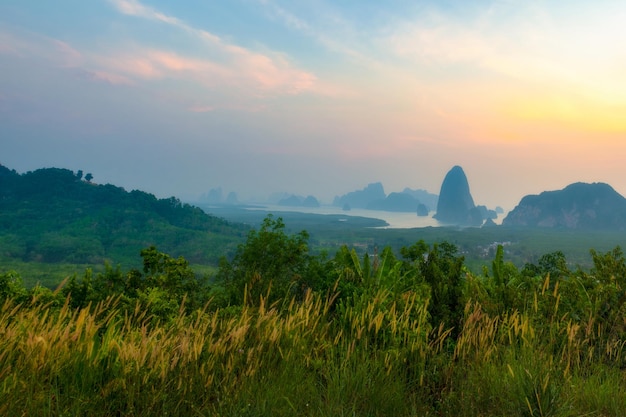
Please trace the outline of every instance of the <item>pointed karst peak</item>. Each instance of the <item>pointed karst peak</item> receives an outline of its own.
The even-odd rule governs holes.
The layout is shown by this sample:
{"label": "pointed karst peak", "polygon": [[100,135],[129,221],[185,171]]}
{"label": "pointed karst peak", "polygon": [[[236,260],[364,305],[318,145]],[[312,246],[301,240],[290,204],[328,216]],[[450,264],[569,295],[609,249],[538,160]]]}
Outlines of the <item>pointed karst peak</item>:
{"label": "pointed karst peak", "polygon": [[433,217],[444,223],[463,225],[471,225],[480,221],[474,218],[475,205],[471,195],[467,178],[462,168],[457,165],[452,168],[446,175],[442,184],[437,205],[437,214]]}

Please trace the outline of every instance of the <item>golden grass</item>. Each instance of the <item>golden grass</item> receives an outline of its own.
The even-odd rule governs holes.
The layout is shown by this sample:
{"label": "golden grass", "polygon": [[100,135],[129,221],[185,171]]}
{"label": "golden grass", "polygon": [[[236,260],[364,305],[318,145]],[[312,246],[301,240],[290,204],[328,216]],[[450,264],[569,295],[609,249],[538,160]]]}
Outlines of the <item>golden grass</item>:
{"label": "golden grass", "polygon": [[[535,295],[533,308],[526,312],[512,311],[493,316],[486,313],[478,302],[466,304],[463,326],[456,340],[451,339],[451,330],[444,325],[431,328],[427,311],[428,302],[410,291],[396,298],[388,291],[382,290],[354,302],[336,306],[334,297],[309,293],[300,301],[269,305],[263,297],[256,307],[244,306],[234,312],[206,309],[187,315],[182,309],[173,322],[158,324],[139,305],[131,314],[117,308],[118,299],[110,299],[84,309],[72,310],[67,302],[58,310],[39,305],[16,305],[9,299],[0,307],[0,415],[108,415],[119,412],[126,415],[193,414],[214,415],[246,400],[253,387],[286,370],[303,378],[303,384],[311,384],[307,389],[330,401],[346,401],[327,392],[362,372],[403,388],[396,395],[415,407],[434,389],[450,392],[463,385],[456,379],[474,369],[492,369],[497,378],[523,378],[538,381],[532,395],[523,397],[529,408],[545,406],[540,395],[547,396],[554,380],[583,374],[599,363],[621,362],[626,341],[607,336],[608,325],[591,316],[582,323],[559,312],[560,294],[558,284],[550,291],[547,283]],[[550,297],[550,320],[541,325],[536,317],[546,297]],[[526,369],[526,377],[516,361],[522,357],[541,364],[536,371]],[[305,407],[295,398],[284,398],[291,408]],[[372,389],[352,381],[358,389]]]}

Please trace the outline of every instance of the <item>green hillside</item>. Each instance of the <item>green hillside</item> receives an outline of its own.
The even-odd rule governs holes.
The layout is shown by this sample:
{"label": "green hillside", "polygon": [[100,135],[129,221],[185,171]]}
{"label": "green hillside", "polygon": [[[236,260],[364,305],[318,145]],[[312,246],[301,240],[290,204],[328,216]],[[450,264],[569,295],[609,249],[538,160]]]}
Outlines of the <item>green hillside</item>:
{"label": "green hillside", "polygon": [[193,264],[216,265],[220,256],[231,254],[247,231],[245,227],[207,214],[197,207],[181,203],[177,198],[158,199],[152,194],[135,190],[128,192],[122,188],[109,184],[103,185],[92,182],[90,173],[83,178],[82,172],[75,173],[67,169],[47,168],[21,174],[0,165],[0,258],[6,265],[17,262],[59,265],[101,265],[106,261],[128,267],[136,264],[141,250],[154,244],[175,256],[183,256]]}

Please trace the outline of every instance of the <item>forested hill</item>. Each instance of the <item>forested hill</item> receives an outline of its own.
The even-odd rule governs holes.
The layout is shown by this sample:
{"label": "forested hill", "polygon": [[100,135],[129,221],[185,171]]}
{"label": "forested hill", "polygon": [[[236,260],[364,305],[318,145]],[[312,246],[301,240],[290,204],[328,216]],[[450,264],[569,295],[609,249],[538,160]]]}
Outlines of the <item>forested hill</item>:
{"label": "forested hill", "polygon": [[235,248],[247,231],[244,227],[207,214],[197,207],[181,203],[177,198],[158,199],[152,194],[135,190],[128,192],[122,188],[110,184],[102,185],[91,182],[93,176],[57,168],[48,168],[22,174],[0,165],[0,258],[16,258],[26,261],[79,263],[100,263],[106,259],[117,263],[136,262],[141,249],[153,245],[176,256],[183,255],[191,262],[216,263],[220,256],[227,254]]}
{"label": "forested hill", "polygon": [[519,226],[587,230],[601,230],[622,231],[626,230],[626,199],[614,190],[610,185],[603,183],[574,183],[561,190],[543,192],[538,195],[531,195],[525,196],[503,221],[503,225],[510,226]]}

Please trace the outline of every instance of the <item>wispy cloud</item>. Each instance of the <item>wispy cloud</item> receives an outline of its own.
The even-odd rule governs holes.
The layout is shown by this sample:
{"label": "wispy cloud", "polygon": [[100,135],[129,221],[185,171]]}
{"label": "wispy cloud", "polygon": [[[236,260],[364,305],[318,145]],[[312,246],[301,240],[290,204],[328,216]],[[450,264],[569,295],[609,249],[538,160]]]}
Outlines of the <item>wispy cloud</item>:
{"label": "wispy cloud", "polygon": [[[108,0],[114,9],[123,15],[152,22],[156,25],[161,25],[189,40],[188,45],[177,46],[147,45],[131,28],[123,34],[123,39],[113,35],[108,41],[86,48],[75,40],[63,40],[13,27],[0,27],[0,55],[21,60],[22,64],[67,69],[69,75],[83,81],[107,84],[113,86],[140,88],[136,90],[142,94],[158,95],[161,102],[166,102],[192,112],[207,112],[218,108],[236,111],[257,111],[266,107],[264,101],[278,97],[303,94],[336,95],[338,90],[319,80],[313,72],[296,66],[288,55],[262,46],[257,51],[226,40],[202,28],[195,27],[176,17],[162,12],[137,0]],[[158,82],[170,80],[183,86],[180,92],[157,92]],[[196,105],[207,102],[208,96],[210,105]]]}
{"label": "wispy cloud", "polygon": [[[460,85],[491,78],[492,82],[517,83],[522,90],[526,84],[559,86],[563,90],[579,89],[578,93],[593,96],[598,100],[615,103],[626,101],[626,83],[618,81],[626,69],[626,52],[614,46],[626,43],[626,32],[623,23],[626,18],[626,6],[615,0],[599,0],[593,3],[574,1],[565,8],[538,0],[491,1],[460,5],[451,9],[434,1],[426,2],[415,8],[399,8],[400,12],[368,20],[348,14],[335,4],[321,0],[308,10],[304,4],[275,0],[257,0],[269,16],[291,30],[309,37],[327,50],[350,60],[368,74],[363,77],[390,84],[402,80],[412,85],[455,82]],[[365,2],[364,7],[377,7]],[[579,20],[582,14],[587,18],[583,21]]]}
{"label": "wispy cloud", "polygon": [[468,76],[478,70],[490,76],[498,75],[519,81],[582,85],[603,78],[600,73],[616,63],[616,53],[621,54],[622,67],[625,62],[626,53],[622,53],[613,45],[626,42],[626,32],[623,28],[626,9],[615,10],[593,7],[577,11],[587,14],[588,22],[571,21],[565,12],[576,4],[565,8],[550,9],[540,2],[530,1],[522,4],[515,2],[499,2],[470,16],[465,15],[461,18],[432,11],[418,19],[408,19],[393,29],[383,43],[391,54],[416,66],[442,68],[458,65]]}
{"label": "wispy cloud", "polygon": [[[314,91],[317,78],[313,73],[297,68],[282,54],[273,52],[267,53],[260,53],[226,41],[211,32],[191,26],[177,17],[167,15],[136,0],[110,0],[116,9],[123,14],[168,24],[203,42],[208,53],[219,58],[219,60],[188,57],[175,52],[143,48],[133,52],[136,57],[122,57],[121,65],[115,65],[118,70],[124,70],[145,78],[159,78],[179,75],[183,72],[206,84],[214,85],[225,84],[250,89],[255,94],[296,94],[306,91]],[[120,59],[115,55],[109,62]]]}
{"label": "wispy cloud", "polygon": [[[529,125],[545,127],[546,122],[564,130],[585,129],[596,131],[625,131],[624,124],[606,116],[626,107],[626,52],[614,46],[626,42],[626,30],[622,29],[626,15],[626,7],[615,2],[603,1],[599,4],[574,3],[566,7],[553,7],[543,2],[497,2],[488,8],[474,10],[474,14],[453,15],[432,10],[419,16],[409,17],[389,30],[389,36],[379,40],[385,48],[388,57],[414,71],[414,80],[426,80],[437,89],[434,98],[440,101],[447,92],[455,100],[446,107],[456,109],[456,123],[482,121],[475,127],[479,136],[494,138],[494,134],[484,134],[492,123],[506,126],[506,132],[527,131]],[[524,140],[542,135],[536,133],[517,135]]]}
{"label": "wispy cloud", "polygon": [[72,68],[77,67],[84,63],[84,57],[79,51],[67,43],[57,39],[42,35],[22,30],[16,30],[12,32],[0,30],[0,53],[13,55],[17,57],[29,59],[34,58],[43,59],[53,65],[59,67]]}
{"label": "wispy cloud", "polygon": [[127,77],[124,76],[117,73],[99,70],[92,71],[86,70],[81,70],[77,72],[79,78],[91,81],[100,82],[105,83],[110,85],[129,86],[134,85],[133,81]]}
{"label": "wispy cloud", "polygon": [[142,4],[136,0],[110,0],[111,3],[123,14],[145,18],[159,21],[170,24],[185,26],[182,22],[174,17],[166,15],[148,6]]}
{"label": "wispy cloud", "polygon": [[217,109],[213,106],[199,105],[195,105],[188,108],[188,111],[195,113],[205,113],[214,111]]}
{"label": "wispy cloud", "polygon": [[312,74],[292,68],[280,57],[270,58],[264,55],[256,54],[232,54],[230,61],[220,63],[210,60],[184,56],[170,51],[137,47],[124,51],[119,51],[97,58],[101,65],[116,73],[142,80],[171,79],[177,79],[195,82],[203,86],[217,89],[232,88],[246,91],[254,96],[285,94],[296,94],[312,89],[317,78]]}
{"label": "wispy cloud", "polygon": [[[273,0],[257,0],[263,6],[271,18],[281,22],[288,28],[304,35],[310,38],[323,47],[348,59],[367,64],[373,64],[373,58],[362,50],[365,43],[354,33],[352,21],[343,17],[340,13],[331,9],[328,5],[316,4],[314,10],[317,15],[317,21],[313,22],[310,17],[303,17],[304,12],[299,14],[279,4]],[[289,5],[294,6],[294,2]]]}
{"label": "wispy cloud", "polygon": [[134,84],[132,80],[118,72],[103,68],[98,65],[94,64],[94,56],[90,53],[84,54],[67,42],[34,33],[23,31],[0,32],[0,54],[10,54],[34,65],[39,66],[43,65],[67,70],[80,79],[95,82],[102,82],[112,85],[129,85]]}

